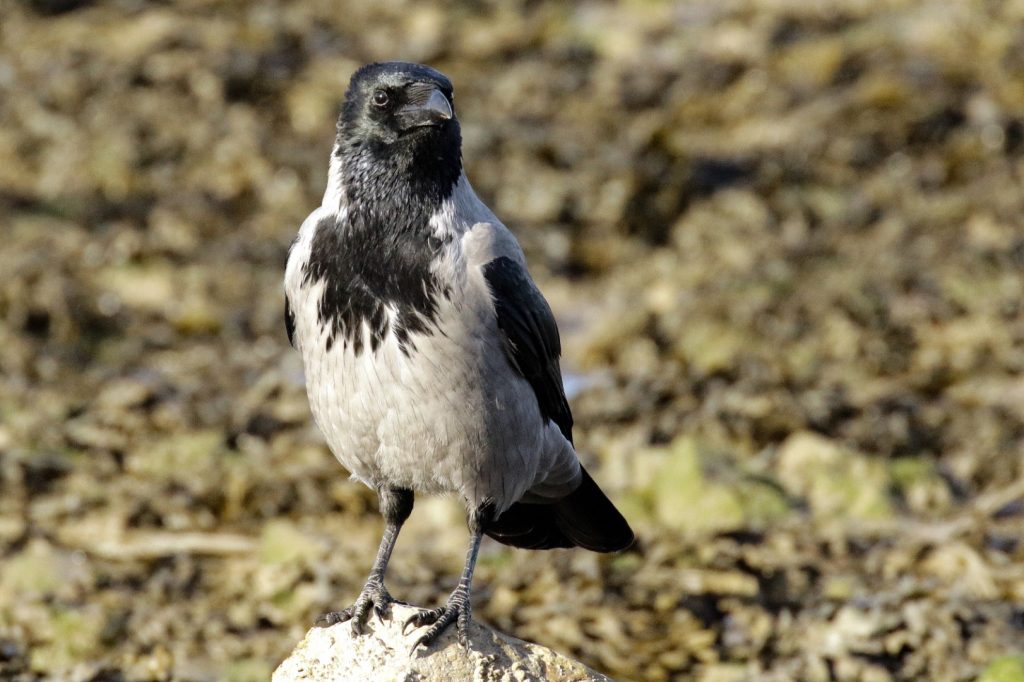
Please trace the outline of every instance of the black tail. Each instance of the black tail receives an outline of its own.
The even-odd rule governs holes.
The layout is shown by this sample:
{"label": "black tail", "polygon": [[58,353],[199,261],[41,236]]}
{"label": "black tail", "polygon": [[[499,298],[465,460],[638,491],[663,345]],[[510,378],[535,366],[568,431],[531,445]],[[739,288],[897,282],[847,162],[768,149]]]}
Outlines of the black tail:
{"label": "black tail", "polygon": [[627,522],[586,471],[582,470],[583,479],[579,488],[566,497],[551,504],[515,503],[486,529],[486,534],[503,544],[530,549],[564,548],[578,546],[597,552],[610,552],[624,550],[634,542],[634,534]]}

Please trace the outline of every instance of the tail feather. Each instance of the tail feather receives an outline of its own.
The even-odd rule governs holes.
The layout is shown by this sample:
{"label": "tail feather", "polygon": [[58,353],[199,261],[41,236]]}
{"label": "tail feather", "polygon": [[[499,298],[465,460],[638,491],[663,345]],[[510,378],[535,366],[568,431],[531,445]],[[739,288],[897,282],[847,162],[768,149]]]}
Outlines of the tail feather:
{"label": "tail feather", "polygon": [[504,544],[531,549],[546,549],[579,546],[596,552],[613,552],[628,548],[634,542],[634,534],[627,522],[586,471],[582,469],[583,481],[573,493],[551,504],[515,503],[489,526],[485,533]]}

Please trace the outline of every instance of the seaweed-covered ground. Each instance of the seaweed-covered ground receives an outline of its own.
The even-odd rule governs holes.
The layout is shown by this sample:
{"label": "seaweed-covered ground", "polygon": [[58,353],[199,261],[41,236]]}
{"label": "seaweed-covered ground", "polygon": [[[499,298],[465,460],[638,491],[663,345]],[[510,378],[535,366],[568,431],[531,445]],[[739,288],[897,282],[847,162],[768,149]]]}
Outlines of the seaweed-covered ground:
{"label": "seaweed-covered ground", "polygon": [[[323,190],[336,108],[348,77],[359,63],[384,57],[428,61],[454,77],[469,174],[484,199],[516,230],[561,322],[581,455],[639,530],[636,548],[618,556],[517,551],[486,543],[476,583],[476,617],[508,632],[554,647],[622,680],[1023,680],[1024,674],[1024,6],[1019,2],[869,0],[632,2],[284,2],[0,0],[0,677],[21,680],[256,680],[265,678],[321,612],[349,603],[365,577],[382,526],[371,493],[348,480],[311,425],[298,359],[284,338],[280,279],[290,239]],[[423,499],[400,541],[389,577],[393,593],[416,604],[436,604],[454,583],[466,541],[461,512],[453,501]]]}

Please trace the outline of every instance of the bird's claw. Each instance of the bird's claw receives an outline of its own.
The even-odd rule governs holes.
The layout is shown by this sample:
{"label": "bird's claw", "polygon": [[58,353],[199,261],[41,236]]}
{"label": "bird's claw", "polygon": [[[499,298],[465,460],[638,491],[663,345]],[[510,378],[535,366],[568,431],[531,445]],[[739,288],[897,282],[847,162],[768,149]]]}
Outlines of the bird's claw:
{"label": "bird's claw", "polygon": [[435,609],[421,609],[407,619],[403,625],[402,636],[409,635],[410,628],[414,630],[423,626],[433,624],[440,618],[444,611],[444,607],[440,607]]}
{"label": "bird's claw", "polygon": [[315,621],[315,626],[324,628],[332,626],[337,623],[344,622],[352,618],[353,612],[353,607],[348,607],[340,611],[327,612]]}
{"label": "bird's claw", "polygon": [[353,633],[359,635],[364,634],[364,627],[371,610],[377,615],[378,620],[383,621],[387,614],[390,606],[394,601],[382,583],[374,582],[368,582],[353,605],[337,612],[328,612],[315,622],[318,627],[329,627],[335,624],[351,620]]}
{"label": "bird's claw", "polygon": [[428,631],[417,639],[410,653],[414,653],[421,646],[428,647],[453,623],[457,623],[459,643],[465,648],[469,649],[469,626],[471,622],[471,606],[468,593],[457,589],[449,598],[447,603],[443,606],[435,609],[420,611],[407,619],[403,627],[403,634],[407,634],[410,626],[414,629],[420,627],[430,625]]}

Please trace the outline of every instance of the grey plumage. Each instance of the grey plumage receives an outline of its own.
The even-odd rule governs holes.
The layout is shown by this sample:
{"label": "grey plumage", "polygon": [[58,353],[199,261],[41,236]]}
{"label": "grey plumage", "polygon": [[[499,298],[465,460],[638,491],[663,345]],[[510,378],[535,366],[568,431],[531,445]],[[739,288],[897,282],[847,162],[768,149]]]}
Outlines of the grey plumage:
{"label": "grey plumage", "polygon": [[396,535],[412,508],[412,492],[458,495],[466,504],[473,537],[463,577],[446,606],[423,613],[409,624],[433,626],[420,640],[427,643],[456,618],[463,636],[469,619],[468,591],[480,535],[486,533],[507,544],[536,548],[581,546],[600,551],[621,550],[633,540],[630,528],[580,465],[572,443],[572,419],[560,380],[558,331],[549,307],[531,280],[518,241],[474,193],[461,168],[460,138],[450,81],[428,67],[398,63],[368,65],[355,74],[346,96],[323,203],[304,221],[289,256],[285,280],[287,328],[304,361],[311,410],[333,453],[355,478],[379,491],[388,529],[369,581],[356,604],[327,620],[350,619],[359,630],[371,606],[381,612],[391,600],[381,581]]}

